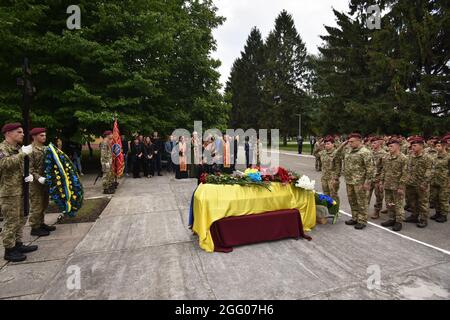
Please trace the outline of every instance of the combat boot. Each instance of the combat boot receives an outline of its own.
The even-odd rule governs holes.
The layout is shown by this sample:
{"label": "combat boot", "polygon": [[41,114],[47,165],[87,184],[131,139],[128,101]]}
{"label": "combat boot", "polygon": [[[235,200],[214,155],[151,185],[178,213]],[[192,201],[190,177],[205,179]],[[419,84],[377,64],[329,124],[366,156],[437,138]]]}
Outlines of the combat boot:
{"label": "combat boot", "polygon": [[447,221],[447,217],[441,214],[439,214],[435,219],[436,222],[441,223],[445,223]]}
{"label": "combat boot", "polygon": [[15,245],[16,250],[17,250],[22,253],[27,253],[35,251],[39,248],[38,247],[37,245],[30,245],[26,246],[21,242],[16,242],[16,247]]}
{"label": "combat boot", "polygon": [[44,224],[41,225],[41,228],[45,230],[50,232],[51,231],[55,231],[56,229],[56,227],[55,226],[51,226],[44,223]]}
{"label": "combat boot", "polygon": [[106,194],[112,194],[115,192],[111,189],[113,188],[106,188],[108,189],[104,189],[103,193]]}
{"label": "combat boot", "polygon": [[402,230],[402,223],[398,222],[395,222],[394,226],[393,226],[392,230],[398,232]]}
{"label": "combat boot", "polygon": [[35,228],[31,229],[31,230],[30,234],[33,236],[43,237],[44,236],[49,236],[50,234],[50,232],[46,230],[41,227],[37,228]]}
{"label": "combat boot", "polygon": [[417,216],[410,215],[409,217],[405,219],[405,222],[410,223],[419,223],[419,220]]}
{"label": "combat boot", "polygon": [[375,219],[373,220],[379,219],[380,215],[380,211],[379,209],[375,209],[372,215],[371,214],[371,219]]}
{"label": "combat boot", "polygon": [[366,224],[361,223],[357,223],[354,227],[355,229],[360,230],[364,229],[366,226]]}
{"label": "combat boot", "polygon": [[381,226],[386,227],[390,227],[394,226],[396,222],[394,221],[396,220],[389,220],[387,221],[386,221],[382,223],[381,222]]}
{"label": "combat boot", "polygon": [[357,223],[358,222],[352,219],[345,221],[346,226],[347,225],[351,225],[349,226],[353,225],[356,225]]}
{"label": "combat boot", "polygon": [[428,223],[427,224],[427,220],[421,220],[417,223],[417,227],[419,228],[423,228],[427,227]]}
{"label": "combat boot", "polygon": [[26,256],[15,248],[5,248],[4,258],[6,261],[15,262],[20,262],[26,260]]}
{"label": "combat boot", "polygon": [[436,220],[436,218],[441,214],[437,212],[429,218],[432,220]]}

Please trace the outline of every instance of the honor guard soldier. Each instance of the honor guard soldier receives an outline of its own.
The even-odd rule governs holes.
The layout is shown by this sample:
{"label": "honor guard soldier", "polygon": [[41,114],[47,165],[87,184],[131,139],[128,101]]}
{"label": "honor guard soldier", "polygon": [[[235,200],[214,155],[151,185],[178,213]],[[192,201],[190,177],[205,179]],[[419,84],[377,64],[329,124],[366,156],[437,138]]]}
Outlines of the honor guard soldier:
{"label": "honor guard soldier", "polygon": [[103,140],[100,144],[101,158],[101,163],[103,176],[102,179],[104,194],[112,194],[115,192],[114,181],[114,175],[112,171],[112,155],[111,144],[113,136],[112,131],[108,130],[103,133]]}
{"label": "honor guard soldier", "polygon": [[5,124],[2,128],[2,133],[6,139],[0,145],[0,198],[1,210],[4,217],[4,225],[1,234],[4,247],[5,248],[4,259],[8,261],[15,262],[25,261],[26,257],[24,253],[35,251],[39,248],[35,245],[25,246],[22,242],[23,228],[26,222],[23,210],[23,181],[28,182],[33,182],[33,176],[23,177],[23,165],[25,156],[32,154],[32,146],[18,146],[23,142],[24,134],[23,129],[20,123]]}

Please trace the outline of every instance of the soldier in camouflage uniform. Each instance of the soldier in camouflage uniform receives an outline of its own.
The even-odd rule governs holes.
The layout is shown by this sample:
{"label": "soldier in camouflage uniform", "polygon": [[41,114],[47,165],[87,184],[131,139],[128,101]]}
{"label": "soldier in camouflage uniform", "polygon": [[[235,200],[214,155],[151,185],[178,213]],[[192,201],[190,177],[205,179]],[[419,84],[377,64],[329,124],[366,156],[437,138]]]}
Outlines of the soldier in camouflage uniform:
{"label": "soldier in camouflage uniform", "polygon": [[400,141],[396,139],[392,139],[388,142],[389,154],[382,158],[381,173],[380,179],[381,189],[384,189],[386,206],[389,214],[389,220],[381,223],[382,226],[387,227],[392,227],[392,231],[400,231],[402,228],[402,223],[404,219],[404,207],[405,185],[407,177],[407,157],[400,150]]}
{"label": "soldier in camouflage uniform", "polygon": [[104,194],[112,194],[115,192],[114,181],[114,174],[112,171],[112,152],[111,148],[112,136],[112,131],[105,131],[103,135],[103,140],[100,144],[101,155],[101,159],[102,171],[103,175],[102,179]]}
{"label": "soldier in camouflage uniform", "polygon": [[374,207],[374,211],[371,217],[373,219],[378,219],[381,211],[383,202],[384,194],[380,187],[380,183],[381,179],[380,179],[382,168],[382,160],[387,154],[382,147],[383,139],[379,137],[374,137],[371,142],[372,156],[375,167],[376,173],[374,181],[371,183],[368,198],[368,204],[370,205],[371,198],[373,193],[375,193],[375,199],[376,199]]}
{"label": "soldier in camouflage uniform", "polygon": [[321,180],[323,193],[330,196],[339,203],[339,198],[338,194],[340,181],[339,180],[341,173],[342,165],[342,161],[337,157],[335,148],[334,147],[334,138],[330,136],[330,137],[325,138],[324,142],[325,142],[324,150],[323,150],[318,153],[322,166],[322,176]]}
{"label": "soldier in camouflage uniform", "polygon": [[34,181],[30,185],[30,216],[29,221],[31,228],[31,236],[49,236],[50,231],[54,231],[57,227],[45,224],[44,219],[44,215],[49,203],[49,192],[44,175],[45,167],[45,156],[46,148],[45,144],[46,140],[46,128],[34,128],[29,132],[33,139],[33,152],[30,158],[30,173],[34,176]]}
{"label": "soldier in camouflage uniform", "polygon": [[450,155],[446,149],[446,142],[442,140],[439,141],[438,140],[435,147],[437,153],[434,164],[434,170],[431,185],[432,190],[436,196],[433,200],[435,201],[434,206],[436,210],[436,214],[430,218],[436,221],[436,222],[443,223],[447,221],[447,216],[449,211],[450,189]]}
{"label": "soldier in camouflage uniform", "polygon": [[316,171],[320,172],[322,169],[322,165],[320,159],[319,154],[323,149],[322,142],[323,144],[323,140],[322,138],[318,140],[317,140],[313,148],[313,154],[315,158],[315,167]]}
{"label": "soldier in camouflage uniform", "polygon": [[34,245],[24,246],[22,242],[23,229],[25,222],[23,207],[23,181],[28,182],[33,182],[33,175],[23,178],[23,163],[25,156],[32,153],[32,145],[20,147],[18,144],[23,142],[24,133],[20,123],[11,123],[3,126],[2,129],[5,139],[0,145],[0,200],[1,208],[4,218],[4,226],[1,234],[5,250],[4,259],[8,261],[17,262],[24,261],[26,258],[25,253],[36,251],[38,247]]}
{"label": "soldier in camouflage uniform", "polygon": [[406,222],[417,223],[418,228],[424,228],[428,225],[430,185],[433,169],[433,160],[429,155],[424,152],[424,141],[422,137],[417,137],[411,140],[411,147],[412,151],[408,158],[408,172],[406,184],[406,195],[409,200],[412,214],[405,220]]}
{"label": "soldier in camouflage uniform", "polygon": [[[360,134],[355,133],[350,135],[348,141],[344,143],[338,148],[337,153],[340,158],[343,159],[344,167],[344,173],[347,189],[347,193],[352,213],[352,219],[345,222],[348,225],[354,225],[356,229],[360,230],[366,228],[368,213],[368,207],[367,200],[369,188],[374,178],[375,171],[372,159],[371,152],[366,148],[363,145],[362,139]],[[350,149],[345,149],[346,144],[350,145]]]}

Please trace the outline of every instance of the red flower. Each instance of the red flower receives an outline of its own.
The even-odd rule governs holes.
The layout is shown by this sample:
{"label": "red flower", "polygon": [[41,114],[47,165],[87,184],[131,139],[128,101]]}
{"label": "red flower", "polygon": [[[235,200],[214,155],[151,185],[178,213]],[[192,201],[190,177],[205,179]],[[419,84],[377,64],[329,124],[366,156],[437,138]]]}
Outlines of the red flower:
{"label": "red flower", "polygon": [[279,167],[277,173],[277,175],[282,183],[288,183],[290,180],[290,176],[289,172],[285,169],[281,167]]}
{"label": "red flower", "polygon": [[202,183],[206,183],[206,181],[208,174],[206,173],[202,173],[200,177],[200,182]]}

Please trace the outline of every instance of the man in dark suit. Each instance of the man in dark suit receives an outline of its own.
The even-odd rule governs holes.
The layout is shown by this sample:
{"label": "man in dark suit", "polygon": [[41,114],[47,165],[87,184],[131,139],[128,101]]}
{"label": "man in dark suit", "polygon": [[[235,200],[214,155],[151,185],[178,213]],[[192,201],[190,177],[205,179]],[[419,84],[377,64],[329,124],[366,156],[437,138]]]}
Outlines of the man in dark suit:
{"label": "man in dark suit", "polygon": [[164,153],[164,148],[163,143],[158,134],[158,132],[154,132],[153,134],[152,143],[155,145],[154,148],[155,153],[154,158],[155,171],[159,172],[158,173],[158,176],[162,176],[161,171],[161,155],[163,151]]}

